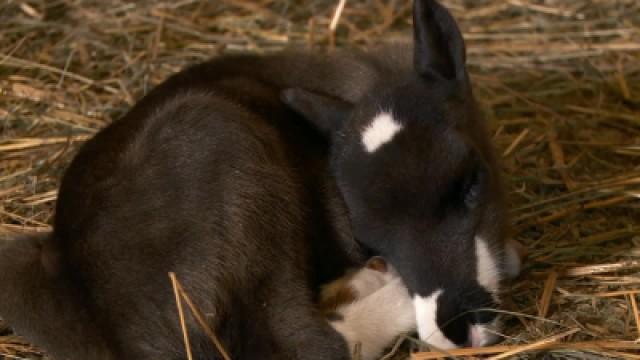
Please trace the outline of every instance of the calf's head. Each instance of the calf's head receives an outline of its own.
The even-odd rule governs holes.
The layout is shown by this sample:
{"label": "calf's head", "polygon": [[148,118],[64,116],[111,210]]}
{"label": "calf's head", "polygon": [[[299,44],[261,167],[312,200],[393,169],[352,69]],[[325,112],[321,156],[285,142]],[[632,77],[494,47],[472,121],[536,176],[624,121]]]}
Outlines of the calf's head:
{"label": "calf's head", "polygon": [[495,340],[489,328],[495,326],[496,312],[481,310],[498,306],[501,275],[515,272],[507,266],[518,263],[509,258],[515,254],[503,240],[504,211],[497,170],[485,130],[472,94],[465,63],[465,46],[460,32],[450,13],[435,1],[417,0],[414,4],[414,68],[405,76],[380,83],[357,104],[350,104],[337,99],[299,89],[288,89],[283,94],[283,100],[330,137],[332,149],[331,165],[340,191],[347,205],[355,236],[363,245],[386,258],[399,272],[413,297],[419,336],[426,342],[444,349],[467,345],[482,346]]}

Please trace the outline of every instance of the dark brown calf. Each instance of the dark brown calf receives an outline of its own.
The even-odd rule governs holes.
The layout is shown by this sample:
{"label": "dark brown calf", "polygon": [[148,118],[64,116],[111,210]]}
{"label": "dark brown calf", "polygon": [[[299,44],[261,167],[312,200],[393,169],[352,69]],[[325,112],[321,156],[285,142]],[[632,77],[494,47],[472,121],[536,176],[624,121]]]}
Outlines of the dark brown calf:
{"label": "dark brown calf", "polygon": [[[59,359],[181,359],[185,356],[168,272],[174,271],[235,359],[348,359],[346,344],[312,305],[319,285],[340,277],[349,266],[360,265],[369,253],[384,256],[399,272],[415,305],[417,328],[422,339],[440,347],[488,344],[487,327],[495,323],[495,313],[475,311],[498,303],[499,282],[509,260],[503,237],[504,209],[495,161],[466,73],[464,42],[452,16],[434,0],[417,0],[414,9],[414,50],[401,46],[363,53],[349,51],[328,57],[305,53],[224,57],[186,69],[167,80],[142,99],[125,117],[107,127],[84,145],[62,179],[52,234],[21,240],[5,240],[0,251],[0,314],[20,332]],[[190,318],[193,350],[197,359],[215,359],[218,353]]]}

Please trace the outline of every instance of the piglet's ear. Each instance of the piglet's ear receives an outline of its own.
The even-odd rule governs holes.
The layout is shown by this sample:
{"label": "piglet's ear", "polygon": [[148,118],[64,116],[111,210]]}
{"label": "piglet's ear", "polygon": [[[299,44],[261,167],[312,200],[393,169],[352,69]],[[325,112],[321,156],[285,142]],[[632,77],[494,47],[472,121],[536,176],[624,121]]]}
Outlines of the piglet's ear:
{"label": "piglet's ear", "polygon": [[381,257],[380,256],[376,256],[374,257],[373,257],[367,261],[366,266],[368,268],[382,273],[386,273],[388,270],[387,262]]}
{"label": "piglet's ear", "polygon": [[340,129],[343,123],[348,120],[353,106],[345,101],[326,95],[322,95],[317,93],[297,88],[292,88],[282,91],[281,98],[284,103],[302,116],[325,135],[330,136],[335,132]]}
{"label": "piglet's ear", "polygon": [[465,65],[466,59],[464,40],[454,19],[447,9],[434,0],[415,0],[413,9],[414,43],[414,62],[415,70],[422,76],[438,75],[447,79],[464,79],[466,75]]}

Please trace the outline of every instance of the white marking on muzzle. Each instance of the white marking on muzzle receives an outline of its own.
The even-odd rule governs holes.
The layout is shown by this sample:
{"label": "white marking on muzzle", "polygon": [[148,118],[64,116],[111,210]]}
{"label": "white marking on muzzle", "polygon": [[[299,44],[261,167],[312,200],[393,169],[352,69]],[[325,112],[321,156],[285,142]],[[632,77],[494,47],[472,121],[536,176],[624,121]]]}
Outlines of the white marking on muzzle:
{"label": "white marking on muzzle", "polygon": [[499,291],[500,274],[497,261],[489,249],[487,242],[479,236],[475,237],[476,262],[477,268],[476,267],[477,282],[489,292],[495,295]]}
{"label": "white marking on muzzle", "polygon": [[386,112],[382,112],[375,116],[375,117],[362,133],[362,141],[368,153],[372,153],[378,149],[378,148],[392,140],[395,135],[404,127],[394,119],[392,115]]}
{"label": "white marking on muzzle", "polygon": [[422,297],[418,295],[414,296],[413,301],[416,313],[416,318],[418,333],[421,340],[436,347],[436,348],[444,350],[457,348],[457,346],[448,339],[441,331],[437,323],[437,300],[443,291],[439,289],[427,297]]}

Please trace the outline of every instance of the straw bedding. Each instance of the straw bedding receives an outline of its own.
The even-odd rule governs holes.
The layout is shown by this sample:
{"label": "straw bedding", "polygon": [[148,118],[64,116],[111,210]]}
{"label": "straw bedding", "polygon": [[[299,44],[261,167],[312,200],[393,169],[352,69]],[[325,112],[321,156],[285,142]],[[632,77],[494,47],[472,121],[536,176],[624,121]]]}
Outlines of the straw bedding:
{"label": "straw bedding", "polygon": [[[503,346],[482,350],[494,358],[640,358],[640,345],[633,341],[640,337],[640,317],[636,296],[640,289],[640,26],[640,2],[633,0],[511,0],[445,1],[458,19],[467,39],[469,62],[477,94],[484,107],[502,163],[510,201],[512,227],[510,236],[524,243],[529,251],[523,275],[507,289],[504,308],[508,312]],[[0,5],[0,234],[48,230],[60,175],[80,145],[102,127],[123,114],[147,90],[182,67],[224,53],[276,51],[289,46],[314,47],[324,51],[343,46],[366,46],[410,34],[410,2],[405,0],[348,0],[337,13],[341,0],[213,0],[132,1],[116,0],[4,0]],[[42,353],[11,333],[0,319],[0,353],[9,358],[39,358]],[[403,359],[413,350],[429,350],[408,336],[388,358]],[[478,349],[449,354],[460,356],[480,354]],[[443,356],[426,352],[413,358],[425,359]]]}

